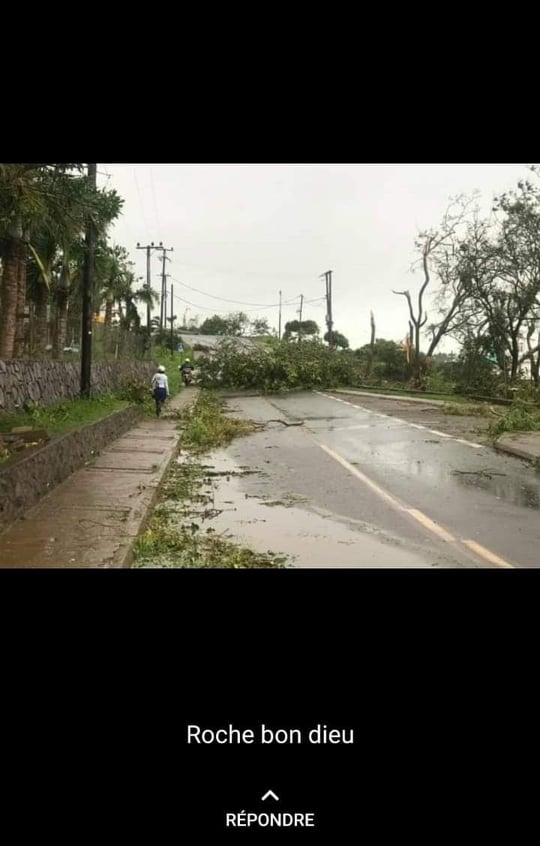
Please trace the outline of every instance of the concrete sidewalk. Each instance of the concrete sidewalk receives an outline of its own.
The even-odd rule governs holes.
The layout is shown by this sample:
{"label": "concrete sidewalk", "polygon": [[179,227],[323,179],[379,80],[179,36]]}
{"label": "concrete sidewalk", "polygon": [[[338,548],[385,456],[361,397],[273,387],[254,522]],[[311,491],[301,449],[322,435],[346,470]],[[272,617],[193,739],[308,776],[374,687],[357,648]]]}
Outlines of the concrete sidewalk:
{"label": "concrete sidewalk", "polygon": [[516,433],[507,433],[500,436],[494,445],[496,449],[526,460],[540,462],[540,432],[518,432]]}
{"label": "concrete sidewalk", "polygon": [[[86,467],[76,472],[48,494],[21,518],[0,534],[0,568],[43,568],[126,567],[131,563],[132,547],[156,498],[158,486],[177,450],[179,435],[175,418],[167,419],[166,409],[161,419],[148,418],[116,440]],[[194,387],[180,392],[167,406],[172,410],[180,410],[194,402],[200,390]]]}

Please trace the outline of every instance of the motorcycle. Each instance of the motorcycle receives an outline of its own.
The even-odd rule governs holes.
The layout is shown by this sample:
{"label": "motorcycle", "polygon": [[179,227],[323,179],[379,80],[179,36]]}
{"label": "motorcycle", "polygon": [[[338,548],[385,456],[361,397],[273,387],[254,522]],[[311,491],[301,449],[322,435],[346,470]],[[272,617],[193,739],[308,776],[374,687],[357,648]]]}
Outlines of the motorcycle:
{"label": "motorcycle", "polygon": [[191,370],[185,370],[182,372],[182,376],[183,382],[186,387],[190,385],[191,384],[193,379],[193,375]]}

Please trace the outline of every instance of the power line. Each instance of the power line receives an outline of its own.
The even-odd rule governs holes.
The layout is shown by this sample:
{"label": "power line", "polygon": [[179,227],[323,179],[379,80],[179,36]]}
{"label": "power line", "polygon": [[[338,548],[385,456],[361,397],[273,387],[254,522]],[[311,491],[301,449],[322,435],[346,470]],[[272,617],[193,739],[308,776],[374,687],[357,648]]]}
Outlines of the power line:
{"label": "power line", "polygon": [[150,173],[151,187],[153,199],[154,208],[156,217],[156,221],[158,226],[158,230],[162,229],[161,228],[156,197],[153,176],[153,171],[150,165]]}
{"label": "power line", "polygon": [[[274,271],[259,271],[243,270],[239,273],[249,276],[265,276],[271,278],[283,278],[307,280],[314,278],[314,274],[302,273],[272,272]],[[218,273],[222,273],[238,275],[239,269],[218,267],[183,261],[182,264],[187,267],[208,271],[213,271]]]}
{"label": "power line", "polygon": [[[238,305],[252,306],[256,308],[275,308],[279,307],[280,303],[268,304],[253,303],[233,300],[213,295],[182,282],[173,277],[174,281],[183,286],[198,293],[221,302],[226,302]],[[285,305],[294,303],[295,301],[299,299],[300,295],[297,295],[296,297],[284,303]]]}
{"label": "power line", "polygon": [[135,180],[136,187],[142,212],[147,229],[149,229],[148,220],[146,216],[145,207],[143,203],[135,167],[133,167],[133,173]]}
{"label": "power line", "polygon": [[[231,314],[231,309],[208,308],[194,303],[176,294],[174,294],[175,299],[179,300],[184,303],[194,308],[202,311],[209,312],[215,314]],[[253,309],[248,309],[244,312],[246,313],[260,312],[260,308],[255,308]],[[272,308],[276,308],[279,306],[272,306]],[[269,309],[269,306],[264,307]]]}

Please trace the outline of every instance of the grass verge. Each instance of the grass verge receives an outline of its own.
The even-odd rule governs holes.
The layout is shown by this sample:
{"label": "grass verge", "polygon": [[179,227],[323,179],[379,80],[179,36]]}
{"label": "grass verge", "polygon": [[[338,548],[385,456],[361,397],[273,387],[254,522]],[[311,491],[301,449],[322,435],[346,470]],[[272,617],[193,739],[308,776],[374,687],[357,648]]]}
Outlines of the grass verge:
{"label": "grass verge", "polygon": [[50,432],[59,434],[101,419],[116,411],[128,407],[130,403],[113,396],[105,396],[89,399],[80,399],[58,404],[44,408],[36,407],[24,412],[14,413],[0,412],[0,432],[10,432],[14,427],[25,426],[44,429]]}

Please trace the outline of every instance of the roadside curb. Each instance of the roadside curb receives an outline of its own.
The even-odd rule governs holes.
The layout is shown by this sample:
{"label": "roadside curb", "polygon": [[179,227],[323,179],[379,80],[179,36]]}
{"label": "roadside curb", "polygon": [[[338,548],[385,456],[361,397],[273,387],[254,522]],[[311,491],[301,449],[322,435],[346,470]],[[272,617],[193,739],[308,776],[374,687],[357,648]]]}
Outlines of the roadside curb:
{"label": "roadside curb", "polygon": [[370,391],[360,391],[349,389],[328,389],[334,393],[338,393],[350,395],[362,396],[387,399],[394,400],[438,406],[442,406],[448,404],[448,401],[440,400],[424,399],[415,397],[391,395],[379,393],[375,393]]}
{"label": "roadside curb", "polygon": [[535,463],[539,461],[540,456],[532,453],[520,447],[510,443],[502,443],[499,438],[492,444],[497,451],[506,453],[513,456],[527,461],[531,463]]}

